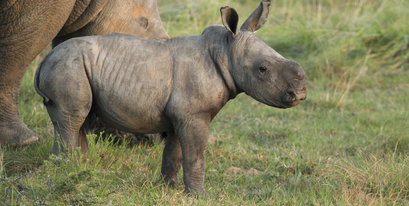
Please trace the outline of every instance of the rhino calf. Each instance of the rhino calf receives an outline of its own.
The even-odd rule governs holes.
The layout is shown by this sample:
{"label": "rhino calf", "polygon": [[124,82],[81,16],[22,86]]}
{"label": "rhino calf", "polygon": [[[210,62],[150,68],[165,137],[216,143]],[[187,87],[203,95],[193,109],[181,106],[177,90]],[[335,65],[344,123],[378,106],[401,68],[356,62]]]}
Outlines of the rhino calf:
{"label": "rhino calf", "polygon": [[55,48],[41,63],[35,75],[35,89],[44,98],[44,102],[55,129],[55,135],[61,143],[54,146],[53,153],[58,154],[60,150],[73,149],[79,145],[84,153],[87,149],[86,132],[93,120],[92,116],[96,114],[106,125],[129,133],[167,133],[162,162],[161,174],[165,181],[171,185],[177,183],[177,174],[183,164],[183,177],[187,192],[195,192],[201,195],[206,193],[203,185],[205,168],[205,148],[208,140],[210,123],[222,107],[231,99],[242,92],[265,104],[279,108],[291,108],[306,98],[306,86],[303,68],[297,63],[286,59],[255,36],[254,32],[264,24],[268,15],[269,1],[263,1],[238,30],[238,15],[233,8],[227,7],[220,8],[223,25],[208,26],[200,36],[188,36],[178,37],[163,41],[148,40],[123,34],[115,34],[75,38],[67,41]]}

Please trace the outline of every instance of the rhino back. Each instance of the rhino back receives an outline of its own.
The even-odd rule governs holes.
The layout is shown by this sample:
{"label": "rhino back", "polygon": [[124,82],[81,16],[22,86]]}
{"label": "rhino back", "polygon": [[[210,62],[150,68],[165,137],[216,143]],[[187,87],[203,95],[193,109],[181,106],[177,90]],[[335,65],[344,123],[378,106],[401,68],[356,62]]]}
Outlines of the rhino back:
{"label": "rhino back", "polygon": [[93,94],[93,112],[102,117],[107,126],[111,126],[127,132],[143,133],[160,132],[168,129],[171,125],[164,113],[164,109],[167,103],[171,92],[172,66],[172,62],[168,51],[162,41],[153,41],[122,34],[112,34],[94,37],[94,46],[85,48],[84,55],[84,63]]}

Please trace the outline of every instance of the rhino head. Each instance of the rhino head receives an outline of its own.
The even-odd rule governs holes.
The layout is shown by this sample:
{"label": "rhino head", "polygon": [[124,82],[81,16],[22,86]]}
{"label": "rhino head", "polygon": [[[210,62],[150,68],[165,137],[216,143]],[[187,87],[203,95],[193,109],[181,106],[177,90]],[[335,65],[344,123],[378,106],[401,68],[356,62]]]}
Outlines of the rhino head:
{"label": "rhino head", "polygon": [[228,46],[230,51],[229,70],[230,74],[234,80],[237,92],[244,92],[258,101],[273,107],[282,108],[289,108],[295,106],[305,99],[307,94],[306,89],[305,74],[300,64],[286,59],[262,41],[255,36],[254,32],[263,26],[268,16],[270,1],[262,1],[259,6],[249,17],[243,24],[239,31],[237,25],[239,17],[236,11],[230,7],[224,7],[220,8],[223,25],[229,31],[227,37]]}

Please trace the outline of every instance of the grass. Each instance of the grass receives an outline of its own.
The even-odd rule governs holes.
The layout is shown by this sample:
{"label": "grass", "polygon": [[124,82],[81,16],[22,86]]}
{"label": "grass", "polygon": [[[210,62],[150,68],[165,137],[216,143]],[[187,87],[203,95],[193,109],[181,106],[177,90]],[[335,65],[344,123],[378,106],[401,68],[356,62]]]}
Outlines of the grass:
{"label": "grass", "polygon": [[[306,72],[308,88],[308,98],[298,106],[291,109],[283,110],[267,107],[242,94],[225,106],[211,124],[211,139],[206,152],[207,162],[205,186],[210,198],[204,199],[187,196],[183,193],[182,171],[179,175],[180,183],[174,188],[158,183],[163,145],[127,147],[125,143],[117,147],[107,140],[98,142],[90,141],[90,149],[87,162],[82,164],[74,154],[59,158],[49,157],[53,140],[52,125],[40,98],[33,89],[33,75],[38,61],[33,62],[24,78],[20,98],[20,113],[25,123],[44,137],[42,142],[22,147],[0,149],[0,199],[4,205],[67,205],[99,205],[333,205],[409,205],[409,155],[409,109],[408,105],[409,87],[409,21],[408,2],[403,0],[307,1],[272,1],[269,17],[264,27],[257,32],[257,36],[287,58],[299,62]],[[158,1],[163,23],[170,36],[199,35],[205,27],[214,24],[221,24],[219,8],[228,5],[235,8],[240,14],[240,25],[258,5],[258,1],[243,0],[237,1],[193,0],[170,1]],[[258,173],[246,173],[255,169]]]}

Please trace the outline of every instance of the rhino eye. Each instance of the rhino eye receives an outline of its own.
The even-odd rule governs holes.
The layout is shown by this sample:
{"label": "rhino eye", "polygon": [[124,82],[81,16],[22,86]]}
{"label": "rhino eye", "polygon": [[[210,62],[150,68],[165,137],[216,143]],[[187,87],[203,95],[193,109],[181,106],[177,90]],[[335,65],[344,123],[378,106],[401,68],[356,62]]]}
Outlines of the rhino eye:
{"label": "rhino eye", "polygon": [[267,70],[268,69],[264,66],[260,66],[259,69],[259,70],[261,73],[265,73]]}

